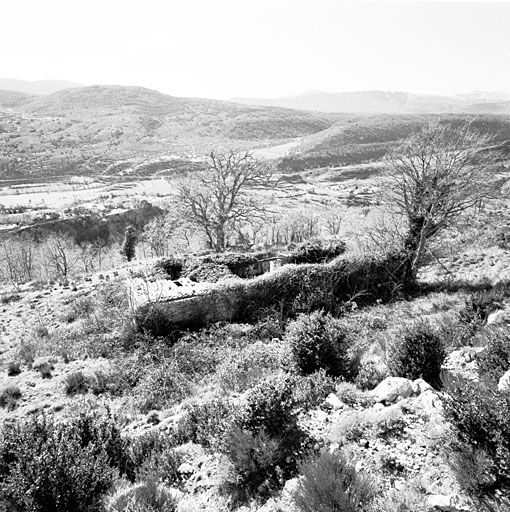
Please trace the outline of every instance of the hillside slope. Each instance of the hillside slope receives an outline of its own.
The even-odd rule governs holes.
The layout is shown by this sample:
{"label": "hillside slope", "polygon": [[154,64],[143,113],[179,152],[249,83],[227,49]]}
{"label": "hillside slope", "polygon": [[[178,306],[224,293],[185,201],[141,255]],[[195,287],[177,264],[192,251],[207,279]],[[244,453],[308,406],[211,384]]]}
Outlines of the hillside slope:
{"label": "hillside slope", "polygon": [[0,109],[5,108],[17,108],[32,101],[37,97],[34,95],[20,92],[9,90],[0,89]]}
{"label": "hillside slope", "polygon": [[510,139],[510,115],[483,115],[475,116],[463,114],[446,114],[441,116],[433,115],[423,116],[381,115],[358,115],[338,122],[321,132],[302,138],[298,150],[283,159],[280,165],[282,170],[294,172],[309,168],[344,165],[350,165],[373,161],[381,158],[402,139],[417,131],[428,122],[435,122],[448,123],[454,125],[463,125],[469,122],[472,129],[484,133],[492,135],[496,144],[508,146]]}
{"label": "hillside slope", "polygon": [[197,156],[216,146],[243,147],[276,143],[322,131],[332,125],[337,118],[271,107],[243,106],[221,101],[189,98],[177,98],[139,87],[92,86],[64,90],[50,95],[34,98],[29,102],[21,105],[13,112],[0,109],[0,170],[3,176],[20,177],[28,175],[85,174],[104,172],[121,161],[137,158],[145,159],[165,155],[184,157]]}

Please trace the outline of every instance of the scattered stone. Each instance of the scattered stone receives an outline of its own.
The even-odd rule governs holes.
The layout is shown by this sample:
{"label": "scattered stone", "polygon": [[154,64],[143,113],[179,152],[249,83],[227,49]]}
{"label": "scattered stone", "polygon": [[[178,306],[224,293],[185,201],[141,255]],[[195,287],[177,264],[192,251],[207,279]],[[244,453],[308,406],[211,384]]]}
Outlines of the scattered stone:
{"label": "scattered stone", "polygon": [[194,468],[190,463],[184,462],[178,467],[178,471],[179,473],[184,475],[188,475],[188,476],[194,473]]}
{"label": "scattered stone", "polygon": [[380,402],[390,404],[413,395],[413,389],[412,382],[408,379],[400,377],[389,377],[384,380],[373,390],[369,394],[376,402]]}
{"label": "scattered stone", "polygon": [[344,404],[343,403],[334,393],[330,393],[325,400],[324,404],[326,409],[330,409],[337,410],[342,408]]}
{"label": "scattered stone", "polygon": [[415,395],[419,395],[424,392],[429,390],[433,391],[433,387],[423,379],[419,377],[419,379],[414,380],[412,384],[414,392]]}
{"label": "scattered stone", "polygon": [[505,309],[507,310],[499,310],[493,313],[489,314],[488,318],[487,319],[487,325],[496,325],[509,323],[510,319],[510,309]]}
{"label": "scattered stone", "polygon": [[156,425],[160,423],[159,411],[150,411],[147,415],[146,419],[147,423],[154,425]]}
{"label": "scattered stone", "polygon": [[459,496],[454,494],[448,495],[430,495],[428,498],[428,502],[429,506],[441,511],[448,512],[465,512],[470,511],[470,507],[462,503],[462,501]]}
{"label": "scattered stone", "polygon": [[501,391],[510,391],[510,368],[500,379],[498,385],[498,390]]}
{"label": "scattered stone", "polygon": [[483,347],[465,347],[451,352],[445,360],[441,368],[440,378],[445,387],[458,387],[458,382],[466,381],[475,381],[479,380],[477,363],[476,362],[476,355],[485,348]]}

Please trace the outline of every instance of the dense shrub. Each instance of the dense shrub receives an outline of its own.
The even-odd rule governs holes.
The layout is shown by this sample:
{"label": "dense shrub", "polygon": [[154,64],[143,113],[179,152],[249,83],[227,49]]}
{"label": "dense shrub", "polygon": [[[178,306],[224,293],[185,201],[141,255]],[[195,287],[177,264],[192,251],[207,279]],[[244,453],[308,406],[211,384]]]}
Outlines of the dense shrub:
{"label": "dense shrub", "polygon": [[442,339],[437,331],[428,322],[420,321],[409,326],[405,326],[389,349],[388,354],[388,365],[391,375],[399,377],[404,377],[413,380],[422,378],[432,385],[438,385],[440,369],[445,357],[445,351]]}
{"label": "dense shrub", "polygon": [[48,418],[35,418],[16,424],[4,425],[0,438],[0,508],[15,509],[21,512],[59,512],[100,510],[103,496],[110,488],[113,483],[115,474],[114,467],[120,469],[124,459],[124,445],[120,438],[120,434],[110,418],[88,417],[82,415],[70,422],[58,424]]}
{"label": "dense shrub", "polygon": [[472,293],[465,303],[460,313],[460,318],[463,323],[484,323],[490,314],[500,308],[505,298],[508,294],[506,288],[498,286],[493,288]]}
{"label": "dense shrub", "polygon": [[[150,430],[127,441],[127,461],[125,473],[128,479],[132,482],[143,473],[145,479],[151,479],[150,474],[155,462],[159,461],[161,455],[172,451],[179,443],[178,437],[170,434],[155,430]],[[158,468],[154,468],[158,473],[157,477],[161,481],[171,480],[174,475],[173,469],[168,473],[166,469],[167,463],[165,462],[160,469],[164,472],[161,474]]]}
{"label": "dense shrub", "polygon": [[283,340],[288,343],[292,354],[293,361],[299,371],[304,374],[309,374],[321,369],[325,370],[328,375],[350,377],[351,371],[349,359],[347,354],[348,348],[347,334],[340,321],[321,311],[317,311],[310,314],[303,314],[289,324]]}
{"label": "dense shrub", "polygon": [[297,420],[296,401],[293,392],[297,380],[294,376],[287,374],[281,374],[265,379],[256,386],[247,391],[244,397],[244,408],[240,409],[239,422],[242,428],[255,432],[263,430],[270,435],[279,435],[295,428]]}
{"label": "dense shrub", "polygon": [[65,391],[67,395],[73,395],[79,393],[87,393],[91,385],[91,381],[90,377],[86,375],[81,370],[69,374],[65,377],[64,381]]}
{"label": "dense shrub", "polygon": [[176,330],[174,323],[165,310],[164,305],[157,303],[151,303],[137,310],[135,316],[135,322],[136,328],[139,333],[147,334],[153,337],[167,337],[180,334]]}
{"label": "dense shrub", "polygon": [[309,263],[325,263],[344,253],[346,249],[346,245],[344,241],[339,240],[335,240],[325,243],[319,240],[308,241],[298,244],[292,251],[290,256],[291,262],[296,264]]}
{"label": "dense shrub", "polygon": [[196,269],[205,264],[210,264],[227,267],[231,273],[239,277],[244,278],[249,276],[250,267],[258,262],[261,257],[262,259],[265,255],[261,254],[239,253],[223,253],[219,254],[213,254],[189,259],[185,262],[183,274],[188,278]]}
{"label": "dense shrub", "polygon": [[293,393],[296,383],[296,377],[284,374],[268,378],[247,392],[244,397],[244,402],[235,413],[232,426],[226,434],[223,450],[229,458],[233,466],[237,492],[249,494],[255,489],[260,493],[279,486],[287,479],[295,475],[298,463],[306,451],[306,436],[297,423],[298,403]]}
{"label": "dense shrub", "polygon": [[8,363],[7,370],[6,369],[8,377],[9,376],[13,376],[17,375],[21,373],[20,363],[17,361],[11,361]]}
{"label": "dense shrub", "polygon": [[217,372],[217,377],[220,385],[223,389],[238,392],[242,392],[248,389],[254,385],[266,375],[278,369],[281,364],[281,350],[279,345],[257,341],[257,342],[237,350],[233,350],[226,352],[224,361],[219,365]]}
{"label": "dense shrub", "polygon": [[191,404],[186,405],[184,414],[177,426],[176,436],[183,443],[191,441],[202,445],[207,448],[211,447],[218,448],[222,444],[224,436],[230,427],[231,423],[231,418],[235,409],[234,403],[227,400],[216,399],[208,402]]}
{"label": "dense shrub", "polygon": [[340,382],[336,387],[336,394],[339,399],[344,403],[352,407],[357,406],[367,406],[370,402],[369,396],[362,391],[363,390],[358,389],[356,385],[346,382]]}
{"label": "dense shrub", "polygon": [[21,398],[22,394],[20,388],[15,385],[8,385],[0,390],[0,407],[4,408],[12,409],[16,407],[17,401]]}
{"label": "dense shrub", "polygon": [[162,409],[178,402],[189,396],[194,388],[194,384],[179,369],[175,361],[169,358],[162,361],[160,365],[149,366],[146,370],[145,374],[137,384],[133,391],[138,406],[142,412],[147,412],[154,409]]}
{"label": "dense shrub", "polygon": [[175,512],[177,509],[177,502],[171,489],[163,485],[159,484],[154,480],[147,480],[119,491],[108,500],[108,512]]}
{"label": "dense shrub", "polygon": [[358,473],[342,454],[334,453],[325,450],[319,455],[314,457],[302,465],[301,470],[302,477],[294,494],[294,500],[299,512],[357,512],[371,501],[375,495],[374,483],[368,478]]}
{"label": "dense shrub", "polygon": [[477,360],[479,372],[483,378],[492,384],[497,384],[504,373],[510,369],[510,335],[504,331],[496,331],[488,335],[487,340],[487,344],[484,350],[477,354]]}
{"label": "dense shrub", "polygon": [[234,489],[243,492],[246,498],[256,493],[260,496],[266,494],[275,486],[283,483],[283,475],[279,464],[282,459],[283,453],[278,439],[262,430],[255,433],[238,428],[234,428],[229,433],[226,440],[225,451],[232,465]]}
{"label": "dense shrub", "polygon": [[157,273],[161,272],[165,275],[172,280],[176,280],[180,278],[183,268],[183,264],[182,260],[170,257],[159,260],[154,265],[154,269]]}
{"label": "dense shrub", "polygon": [[224,279],[232,278],[234,275],[226,265],[215,263],[203,263],[192,271],[188,273],[187,277],[191,280],[197,282],[206,282],[215,283]]}
{"label": "dense shrub", "polygon": [[322,404],[326,397],[331,393],[335,391],[335,381],[332,377],[328,376],[324,370],[320,370],[318,371],[306,376],[301,376],[297,378],[293,391],[294,399],[297,406],[307,411]]}
{"label": "dense shrub", "polygon": [[360,363],[357,375],[356,374],[355,382],[356,386],[362,390],[371,390],[373,389],[388,376],[388,368],[380,362],[372,360],[365,360]]}
{"label": "dense shrub", "polygon": [[472,478],[469,486],[478,488],[479,494],[492,493],[497,489],[510,487],[510,424],[508,420],[510,416],[510,393],[497,391],[479,383],[472,383],[466,382],[458,391],[452,392],[445,402],[445,418],[452,424],[455,437],[454,442],[455,451],[462,452],[477,458],[479,467],[481,450],[485,459],[484,466],[488,469],[492,468],[489,474],[475,484]]}

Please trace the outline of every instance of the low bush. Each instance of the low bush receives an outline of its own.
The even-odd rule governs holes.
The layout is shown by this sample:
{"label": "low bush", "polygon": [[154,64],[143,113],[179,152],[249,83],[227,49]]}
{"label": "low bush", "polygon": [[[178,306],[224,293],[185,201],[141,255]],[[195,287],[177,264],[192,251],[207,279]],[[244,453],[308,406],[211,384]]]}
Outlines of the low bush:
{"label": "low bush", "polygon": [[235,484],[235,492],[249,496],[256,487],[258,493],[263,494],[271,489],[281,486],[284,481],[296,474],[298,463],[307,451],[306,443],[307,437],[297,424],[299,405],[293,392],[296,385],[296,378],[287,374],[269,377],[245,393],[243,402],[234,413],[232,425],[226,434],[223,448],[234,468]]}
{"label": "low bush", "polygon": [[157,273],[161,272],[165,275],[172,280],[176,280],[180,278],[183,268],[183,264],[182,260],[171,257],[167,257],[169,258],[164,258],[154,264],[154,269]]}
{"label": "low bush", "polygon": [[266,495],[275,487],[283,484],[283,472],[279,464],[284,456],[278,438],[268,435],[263,429],[255,433],[238,428],[234,428],[228,433],[224,450],[232,465],[232,480],[234,491],[241,492],[245,499],[255,494],[262,496]]}
{"label": "low bush", "polygon": [[473,322],[467,323],[456,318],[456,319],[443,321],[439,328],[441,337],[443,341],[445,348],[448,352],[467,346],[473,346],[478,332],[479,332],[483,325],[477,322]]}
{"label": "low bush", "polygon": [[21,300],[22,296],[17,292],[12,292],[14,293],[2,293],[0,296],[0,302],[4,305],[6,305],[12,302],[16,302],[20,300]]}
{"label": "low bush", "polygon": [[[450,391],[444,405],[445,417],[452,425],[454,434],[453,445],[456,452],[472,453],[477,459],[483,449],[484,459],[484,465],[491,469],[492,475],[489,479],[490,484],[487,488],[486,480],[477,480],[480,493],[493,494],[495,490],[510,487],[510,424],[508,420],[510,416],[510,394],[506,392],[499,392],[481,383],[464,382],[463,386],[454,391]],[[467,481],[464,476],[462,480]]]}
{"label": "low bush", "polygon": [[241,349],[228,351],[225,355],[225,359],[219,366],[216,373],[219,384],[223,389],[238,392],[242,392],[253,386],[264,377],[280,368],[281,364],[281,348],[279,344],[267,343],[258,341]]}
{"label": "low bush", "polygon": [[413,380],[422,378],[433,386],[437,386],[439,382],[439,376],[442,364],[446,355],[443,342],[438,331],[431,326],[428,322],[420,321],[409,326],[405,326],[399,334],[393,344],[389,347],[387,364],[391,375],[398,377],[404,377]]}
{"label": "low bush", "polygon": [[251,266],[258,263],[259,259],[265,256],[262,254],[238,253],[223,253],[219,254],[213,254],[190,259],[187,260],[184,267],[184,275],[187,277],[199,267],[205,264],[211,264],[221,266],[228,268],[231,273],[239,277],[244,278],[249,276]]}
{"label": "low bush", "polygon": [[0,390],[0,407],[4,408],[13,409],[16,407],[18,401],[22,395],[21,391],[19,387],[14,385],[9,385]]}
{"label": "low bush", "polygon": [[324,370],[320,370],[318,371],[306,376],[299,376],[296,381],[293,391],[294,398],[296,405],[306,411],[317,407],[322,404],[328,395],[335,391],[335,380],[326,374]]}
{"label": "low bush", "polygon": [[100,510],[104,494],[110,489],[114,481],[116,470],[122,470],[123,453],[124,445],[120,437],[120,433],[109,417],[87,416],[82,415],[69,422],[59,424],[46,417],[36,418],[3,426],[0,437],[0,509],[15,510],[22,512],[67,512],[71,510],[78,512],[89,512],[93,510]]}
{"label": "low bush", "polygon": [[[149,479],[148,473],[153,465],[152,461],[156,461],[161,454],[173,450],[179,443],[178,437],[173,435],[156,430],[150,430],[142,434],[127,440],[127,460],[125,468],[125,473],[128,479],[133,483],[142,472]],[[167,479],[161,475],[158,478],[163,481]]]}
{"label": "low bush", "polygon": [[383,363],[372,360],[365,360],[360,363],[356,377],[354,382],[359,389],[364,390],[371,390],[373,389],[388,376],[388,368]]}
{"label": "low bush", "polygon": [[477,362],[480,375],[491,384],[497,385],[499,380],[506,371],[510,369],[510,335],[502,329],[488,334],[486,348],[476,355]]}
{"label": "low bush", "polygon": [[8,363],[7,370],[7,375],[9,376],[13,376],[17,375],[21,373],[20,363],[17,361],[11,361]]}
{"label": "low bush", "polygon": [[215,263],[202,263],[202,264],[193,270],[194,271],[189,272],[187,276],[190,280],[201,283],[204,282],[215,283],[224,279],[231,278],[235,276],[226,265]]}
{"label": "low bush", "polygon": [[292,251],[290,256],[291,262],[296,264],[309,263],[323,263],[328,262],[346,252],[346,245],[344,241],[338,240],[333,240],[329,242],[323,242],[319,240],[314,241],[308,241],[298,244]]}
{"label": "low bush", "polygon": [[183,483],[182,474],[178,471],[179,467],[184,461],[183,456],[173,448],[165,448],[161,450],[154,450],[149,458],[142,463],[137,472],[137,480],[148,481],[154,481],[174,487],[178,487]]}
{"label": "low bush", "polygon": [[80,393],[87,393],[91,385],[91,381],[90,377],[86,375],[81,371],[77,371],[67,375],[64,380],[65,391],[67,395],[72,395]]}
{"label": "low bush", "polygon": [[244,394],[244,407],[240,409],[238,419],[241,427],[254,433],[264,430],[267,434],[277,436],[295,428],[297,423],[296,401],[293,392],[297,380],[294,376],[287,374],[280,374],[264,380]]}
{"label": "low bush", "polygon": [[154,409],[161,409],[181,401],[192,393],[194,385],[185,374],[180,371],[175,361],[169,359],[165,359],[158,365],[151,366],[145,369],[145,373],[132,391],[141,412],[145,413]]}
{"label": "low bush", "polygon": [[184,414],[177,425],[176,434],[180,442],[185,443],[190,441],[201,445],[207,448],[212,448],[216,449],[222,446],[225,433],[229,430],[235,409],[234,403],[227,400],[216,399],[208,402],[191,404],[186,405]]}
{"label": "low bush", "polygon": [[155,303],[149,303],[146,307],[140,308],[135,312],[135,323],[138,334],[139,333],[147,334],[153,337],[164,337],[173,334],[177,334],[175,330],[175,326],[165,309],[163,304]]}
{"label": "low bush", "polygon": [[83,318],[87,318],[93,313],[94,309],[94,302],[90,296],[83,296],[77,298],[69,305],[67,309],[64,313],[61,318],[62,321],[69,323],[75,322],[78,319]]}
{"label": "low bush", "polygon": [[108,512],[177,512],[177,501],[172,490],[163,485],[159,484],[154,480],[147,480],[124,489],[121,489],[108,499],[107,504],[107,508]]}
{"label": "low bush", "polygon": [[358,389],[356,385],[346,382],[340,382],[336,387],[336,394],[341,401],[346,404],[352,407],[359,406],[367,406],[370,402],[369,398],[362,390]]}
{"label": "low bush", "polygon": [[351,377],[352,371],[347,353],[349,347],[346,332],[340,321],[320,311],[309,314],[302,314],[288,325],[284,338],[284,342],[288,343],[292,354],[293,361],[297,369],[303,374],[309,374],[324,368],[327,374],[335,377],[342,376],[347,378]]}
{"label": "low bush", "polygon": [[460,313],[460,320],[464,323],[484,323],[490,314],[500,308],[504,300],[508,295],[507,287],[498,286],[472,293],[465,303]]}
{"label": "low bush", "polygon": [[301,467],[302,476],[293,497],[299,512],[356,512],[367,507],[376,494],[375,485],[369,478],[358,473],[342,454],[325,450],[305,463]]}

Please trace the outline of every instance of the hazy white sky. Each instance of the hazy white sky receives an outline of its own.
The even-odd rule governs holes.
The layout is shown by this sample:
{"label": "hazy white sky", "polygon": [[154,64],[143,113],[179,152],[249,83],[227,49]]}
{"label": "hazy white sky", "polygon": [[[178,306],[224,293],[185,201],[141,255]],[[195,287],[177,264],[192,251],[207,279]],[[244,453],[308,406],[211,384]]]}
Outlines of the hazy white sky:
{"label": "hazy white sky", "polygon": [[406,2],[318,0],[0,0],[0,77],[26,79],[68,79],[88,85],[97,84],[140,85],[178,96],[193,96],[225,99],[237,96],[272,97],[298,93],[306,90],[345,91],[375,89],[398,90],[423,93],[455,93],[475,90],[510,91],[510,2]]}

